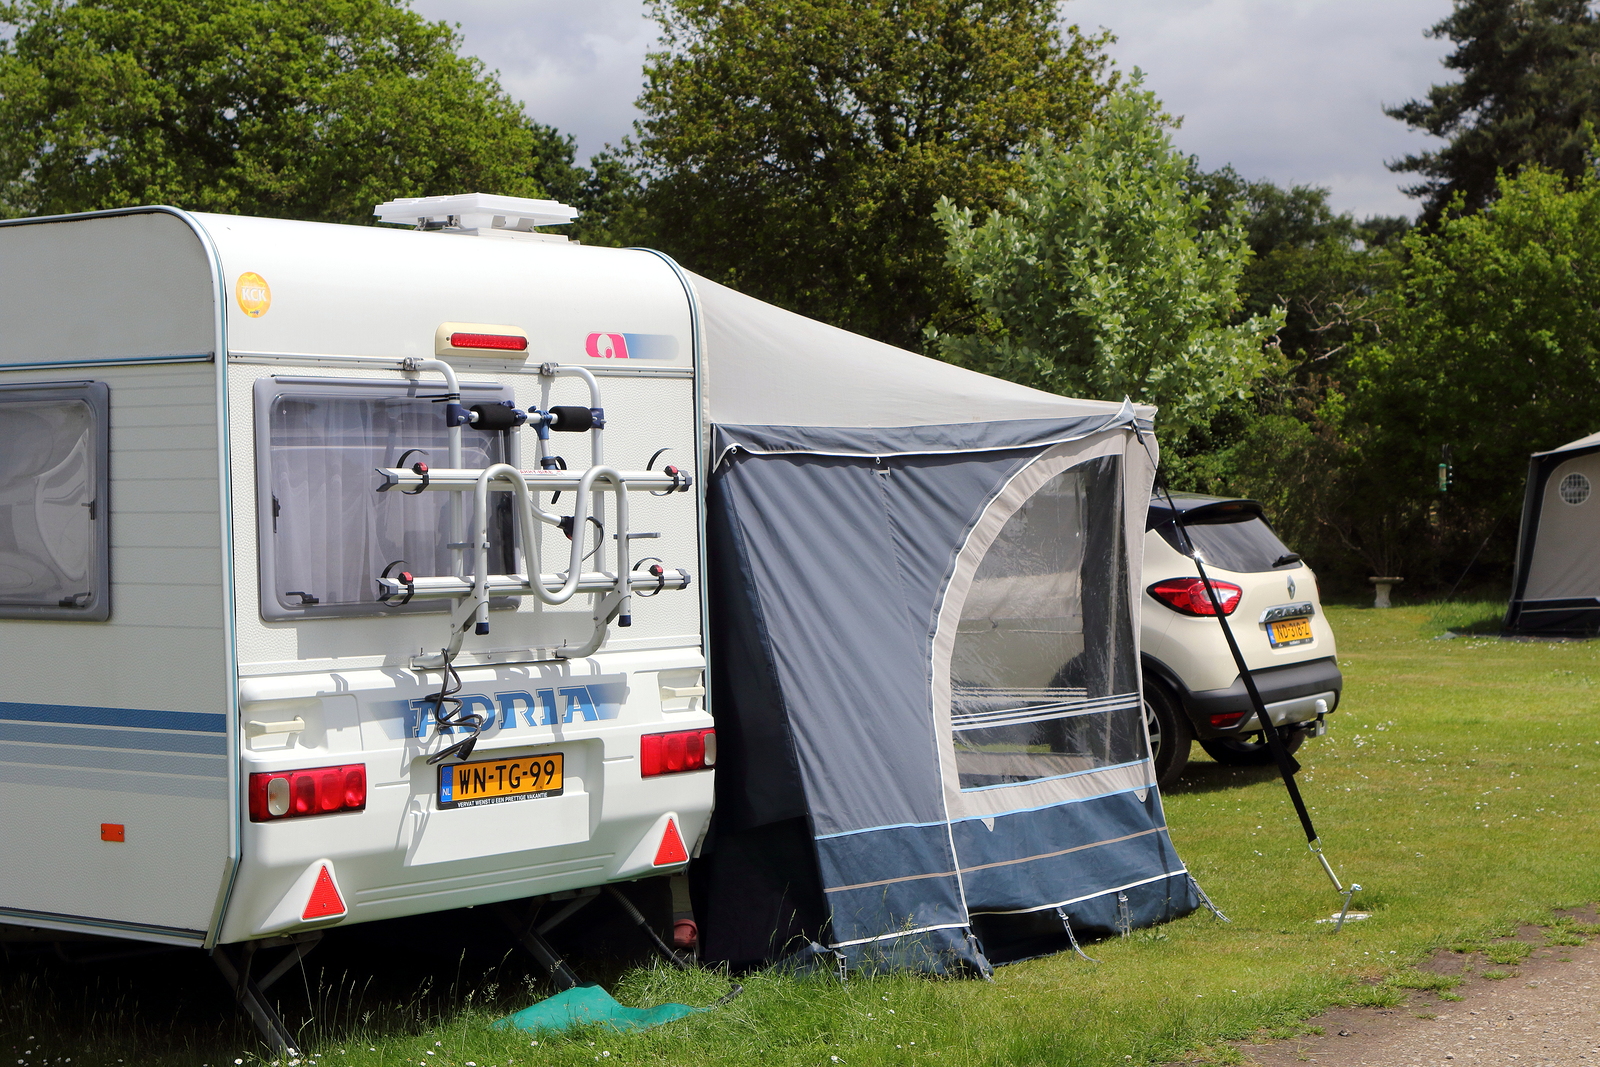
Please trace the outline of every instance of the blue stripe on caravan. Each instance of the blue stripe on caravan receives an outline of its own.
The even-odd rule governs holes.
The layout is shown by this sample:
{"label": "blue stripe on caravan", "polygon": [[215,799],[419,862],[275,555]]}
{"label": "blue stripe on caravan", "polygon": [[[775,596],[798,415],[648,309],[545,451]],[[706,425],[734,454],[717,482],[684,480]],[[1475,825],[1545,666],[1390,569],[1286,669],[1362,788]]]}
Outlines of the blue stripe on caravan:
{"label": "blue stripe on caravan", "polygon": [[148,729],[191,731],[205,733],[225,733],[226,717],[222,714],[48,704],[0,702],[0,720],[13,720],[44,723],[134,727]]}
{"label": "blue stripe on caravan", "polygon": [[163,752],[177,752],[213,755],[226,755],[226,737],[220,734],[132,729],[113,729],[66,725],[10,722],[0,721],[0,742],[20,742],[37,744],[64,745]]}

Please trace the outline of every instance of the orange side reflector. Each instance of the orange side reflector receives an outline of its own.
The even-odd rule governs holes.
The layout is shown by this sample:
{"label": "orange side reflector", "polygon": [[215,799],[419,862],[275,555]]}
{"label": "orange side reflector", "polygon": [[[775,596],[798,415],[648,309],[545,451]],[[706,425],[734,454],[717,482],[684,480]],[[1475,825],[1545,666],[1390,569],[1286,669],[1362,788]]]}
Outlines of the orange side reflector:
{"label": "orange side reflector", "polygon": [[328,868],[325,864],[320,871],[306,907],[301,918],[309,921],[342,914],[347,910],[335,886]]}
{"label": "orange side reflector", "polygon": [[669,818],[664,834],[653,862],[654,866],[660,866],[686,863],[689,858],[674,820]]}
{"label": "orange side reflector", "polygon": [[125,842],[125,824],[118,824],[102,823],[100,827],[101,840],[109,842]]}

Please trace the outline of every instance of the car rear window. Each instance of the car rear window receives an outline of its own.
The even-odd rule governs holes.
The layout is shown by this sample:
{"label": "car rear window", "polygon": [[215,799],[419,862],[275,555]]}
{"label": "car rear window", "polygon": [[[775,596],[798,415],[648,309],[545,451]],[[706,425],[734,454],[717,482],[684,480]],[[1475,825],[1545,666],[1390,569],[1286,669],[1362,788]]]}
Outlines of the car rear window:
{"label": "car rear window", "polygon": [[[1224,570],[1243,573],[1270,571],[1276,569],[1279,561],[1294,554],[1277,537],[1269,525],[1260,516],[1252,516],[1242,521],[1197,521],[1190,519],[1185,524],[1186,531],[1205,562]],[[1182,551],[1174,524],[1170,519],[1157,527],[1162,537],[1177,550]],[[1286,561],[1281,565],[1285,568],[1301,566],[1296,556],[1293,561]]]}

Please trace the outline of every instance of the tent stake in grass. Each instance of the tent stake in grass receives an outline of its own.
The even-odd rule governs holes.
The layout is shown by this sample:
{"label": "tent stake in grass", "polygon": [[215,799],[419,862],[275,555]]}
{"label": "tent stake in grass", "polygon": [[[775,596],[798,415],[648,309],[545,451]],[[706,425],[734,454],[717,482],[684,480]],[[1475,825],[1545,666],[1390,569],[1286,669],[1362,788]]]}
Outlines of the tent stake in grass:
{"label": "tent stake in grass", "polygon": [[1173,502],[1164,476],[1158,472],[1157,485],[1167,499],[1181,543],[1181,550],[1195,565],[1253,708],[1307,838],[1309,850],[1316,856],[1335,889],[1343,898],[1343,907],[1334,930],[1342,929],[1353,895],[1361,890],[1360,884],[1352,883],[1348,889],[1342,884],[1322,849],[1319,838],[1294,778],[1301,766],[1284,746],[1278,727],[1271,720],[1250,670],[1238,645],[1215,588],[1207,573],[1202,554],[1190,539],[1180,511]]}

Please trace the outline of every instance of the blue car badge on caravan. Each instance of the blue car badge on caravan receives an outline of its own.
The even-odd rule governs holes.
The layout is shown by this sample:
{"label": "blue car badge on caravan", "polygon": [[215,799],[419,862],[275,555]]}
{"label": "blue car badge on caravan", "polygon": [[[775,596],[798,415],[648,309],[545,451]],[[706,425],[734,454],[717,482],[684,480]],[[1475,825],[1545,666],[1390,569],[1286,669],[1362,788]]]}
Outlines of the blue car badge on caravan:
{"label": "blue car badge on caravan", "polygon": [[392,201],[376,210],[383,227],[344,226],[142,208],[0,223],[0,641],[0,849],[28,861],[0,864],[0,933],[10,927],[93,933],[211,949],[256,1014],[243,942],[302,945],[329,926],[572,893],[681,871],[700,845],[710,818],[716,743],[706,691],[701,403],[695,293],[675,263],[651,251],[580,247],[542,229],[573,220],[574,209],[549,202],[476,194]]}

